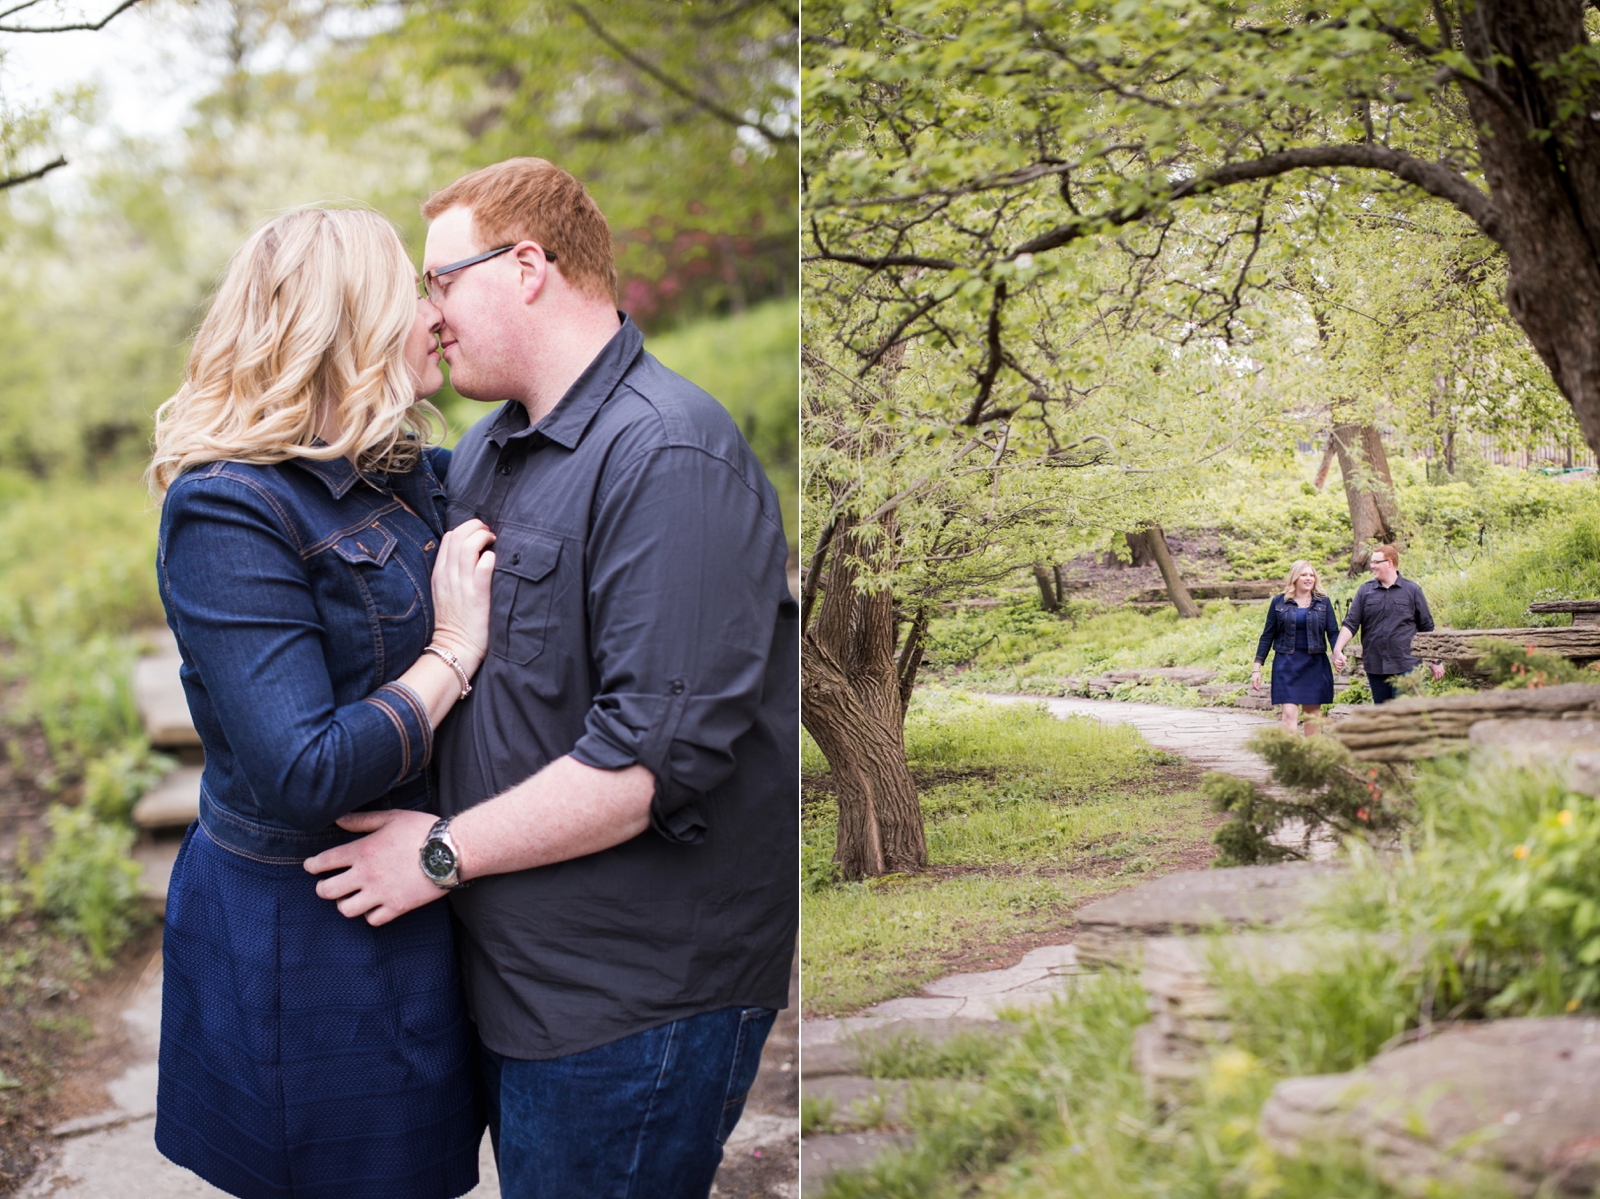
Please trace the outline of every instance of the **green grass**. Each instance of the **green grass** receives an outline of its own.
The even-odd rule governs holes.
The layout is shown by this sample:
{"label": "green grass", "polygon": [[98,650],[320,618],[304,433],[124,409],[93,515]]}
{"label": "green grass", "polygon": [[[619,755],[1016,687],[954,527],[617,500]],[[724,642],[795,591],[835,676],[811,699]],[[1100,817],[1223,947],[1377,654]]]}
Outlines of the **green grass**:
{"label": "green grass", "polygon": [[932,874],[839,885],[828,868],[835,844],[837,811],[827,784],[824,759],[807,737],[802,754],[807,793],[803,825],[804,874],[812,883],[803,903],[803,999],[808,1012],[847,1012],[915,989],[948,970],[951,962],[1010,938],[1062,926],[1082,899],[1137,881],[1207,835],[1210,809],[1192,792],[1167,792],[1153,783],[1157,766],[1171,759],[1151,750],[1135,730],[1082,718],[1056,719],[1037,704],[1002,705],[959,694],[934,692],[918,695],[906,724],[907,757],[918,780]]}
{"label": "green grass", "polygon": [[[1063,695],[1068,678],[1098,674],[1108,670],[1197,665],[1218,671],[1216,682],[1245,684],[1248,680],[1265,613],[1261,605],[1239,606],[1220,600],[1204,604],[1201,618],[1182,621],[1174,608],[1149,611],[1121,607],[1102,611],[1081,609],[1063,619],[1042,611],[1032,599],[1021,598],[995,610],[963,609],[932,623],[927,661],[931,670],[949,673],[943,677],[966,689]],[[1129,686],[1126,697],[1171,702],[1204,703],[1192,687]]]}
{"label": "green grass", "polygon": [[694,323],[648,340],[647,349],[668,366],[709,392],[728,408],[766,469],[783,505],[785,529],[792,551],[798,546],[798,365],[799,343],[798,306],[795,301],[774,301],[733,316]]}
{"label": "green grass", "polygon": [[[1257,1134],[1257,1113],[1280,1075],[1272,1062],[1235,1045],[1216,1052],[1186,1102],[1169,1111],[1159,1107],[1131,1066],[1134,1030],[1148,1018],[1144,993],[1133,977],[1113,973],[1078,987],[1059,1003],[1030,1019],[995,1059],[985,1064],[978,1090],[924,1088],[908,1106],[908,1122],[915,1139],[909,1150],[888,1152],[866,1170],[833,1175],[824,1192],[828,1199],[947,1199],[976,1194],[1013,1199],[1239,1199],[1398,1199],[1398,1194],[1369,1173],[1358,1155],[1340,1146],[1313,1147],[1299,1159],[1279,1158]],[[1301,1006],[1333,1021],[1342,1007],[1323,1008],[1324,990],[1308,989]],[[1263,1017],[1246,1019],[1250,1036],[1264,1035]],[[1443,1187],[1437,1199],[1464,1193]]]}

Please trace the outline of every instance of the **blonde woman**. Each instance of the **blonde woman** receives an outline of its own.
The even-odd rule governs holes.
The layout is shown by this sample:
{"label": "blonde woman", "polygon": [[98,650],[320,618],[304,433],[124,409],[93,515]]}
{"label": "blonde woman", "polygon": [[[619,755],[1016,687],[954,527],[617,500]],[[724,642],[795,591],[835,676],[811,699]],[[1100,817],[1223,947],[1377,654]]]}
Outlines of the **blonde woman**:
{"label": "blonde woman", "polygon": [[446,905],[432,904],[386,923],[349,920],[317,894],[302,860],[353,838],[335,822],[360,808],[432,809],[436,797],[427,772],[436,725],[467,693],[486,646],[493,535],[477,520],[445,533],[442,483],[449,452],[424,447],[433,410],[422,401],[443,383],[435,346],[438,311],[416,295],[415,273],[393,227],[369,211],[302,210],[272,220],[237,252],[192,346],[183,387],[158,411],[151,482],[163,499],[158,562],[160,591],[183,657],[182,680],[206,756],[198,822],[190,827],[174,869],[166,913],[157,1144],[163,1154],[230,1194],[248,1199],[452,1199],[475,1187],[482,1122],[472,1091],[469,1044]]}
{"label": "blonde woman", "polygon": [[1280,705],[1283,728],[1292,733],[1298,732],[1300,713],[1304,713],[1309,731],[1316,733],[1322,705],[1333,701],[1334,685],[1328,652],[1336,623],[1331,601],[1323,590],[1316,568],[1308,561],[1296,561],[1288,572],[1283,593],[1269,601],[1265,627],[1258,643],[1250,685],[1252,690],[1260,691],[1263,665],[1269,650],[1276,653],[1271,686],[1271,702]]}

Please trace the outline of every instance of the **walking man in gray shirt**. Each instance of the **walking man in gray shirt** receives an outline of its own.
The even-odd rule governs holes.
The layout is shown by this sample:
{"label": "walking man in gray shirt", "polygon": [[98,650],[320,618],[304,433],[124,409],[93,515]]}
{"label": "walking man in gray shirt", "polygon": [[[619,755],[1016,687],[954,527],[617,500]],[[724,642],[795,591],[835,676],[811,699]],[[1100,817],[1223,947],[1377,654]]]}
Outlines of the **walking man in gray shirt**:
{"label": "walking man in gray shirt", "polygon": [[505,1199],[704,1199],[753,1079],[776,1009],[785,1006],[797,922],[798,610],[787,589],[785,542],[777,497],[729,414],[711,397],[653,359],[634,323],[616,310],[611,237],[604,218],[575,177],[543,160],[524,157],[473,172],[428,200],[424,286],[441,314],[440,343],[457,392],[499,405],[462,438],[447,469],[448,525],[479,517],[497,534],[488,653],[436,743],[441,820],[411,812],[354,813],[342,825],[371,835],[308,861],[314,872],[345,868],[317,886],[346,915],[381,923],[448,893],[459,921],[464,987],[479,1041],[483,1091]]}
{"label": "walking man in gray shirt", "polygon": [[[1411,654],[1411,643],[1416,633],[1432,631],[1435,625],[1420,585],[1399,575],[1399,550],[1393,545],[1385,544],[1373,550],[1369,564],[1375,578],[1361,585],[1346,614],[1333,653],[1334,668],[1342,672],[1347,664],[1343,650],[1358,631],[1362,634],[1363,661],[1374,703],[1383,704],[1395,698],[1394,679],[1415,669],[1422,661]],[[1433,679],[1442,680],[1444,669],[1441,661],[1431,663]]]}

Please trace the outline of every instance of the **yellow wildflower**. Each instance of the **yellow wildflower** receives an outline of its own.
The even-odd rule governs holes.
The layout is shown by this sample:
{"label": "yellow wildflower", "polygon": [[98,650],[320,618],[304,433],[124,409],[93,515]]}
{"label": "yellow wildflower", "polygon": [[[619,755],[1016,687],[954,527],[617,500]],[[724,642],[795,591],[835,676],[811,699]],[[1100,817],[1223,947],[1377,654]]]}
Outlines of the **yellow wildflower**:
{"label": "yellow wildflower", "polygon": [[1521,860],[1525,859],[1528,855],[1529,851],[1526,844],[1520,844],[1513,850],[1513,855],[1516,859]]}
{"label": "yellow wildflower", "polygon": [[1570,824],[1573,818],[1573,812],[1567,808],[1558,813],[1557,819],[1558,823],[1564,826]]}

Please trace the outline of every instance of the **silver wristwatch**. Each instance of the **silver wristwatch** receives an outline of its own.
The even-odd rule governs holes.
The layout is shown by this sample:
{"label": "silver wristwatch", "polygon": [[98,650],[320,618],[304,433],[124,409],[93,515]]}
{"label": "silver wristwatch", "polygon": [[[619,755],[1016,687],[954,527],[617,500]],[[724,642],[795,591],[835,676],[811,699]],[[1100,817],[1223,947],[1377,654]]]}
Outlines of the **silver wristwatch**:
{"label": "silver wristwatch", "polygon": [[458,847],[449,830],[451,819],[447,817],[439,820],[433,825],[420,851],[420,861],[422,870],[429,880],[442,889],[459,889],[469,884],[460,877],[460,856]]}

